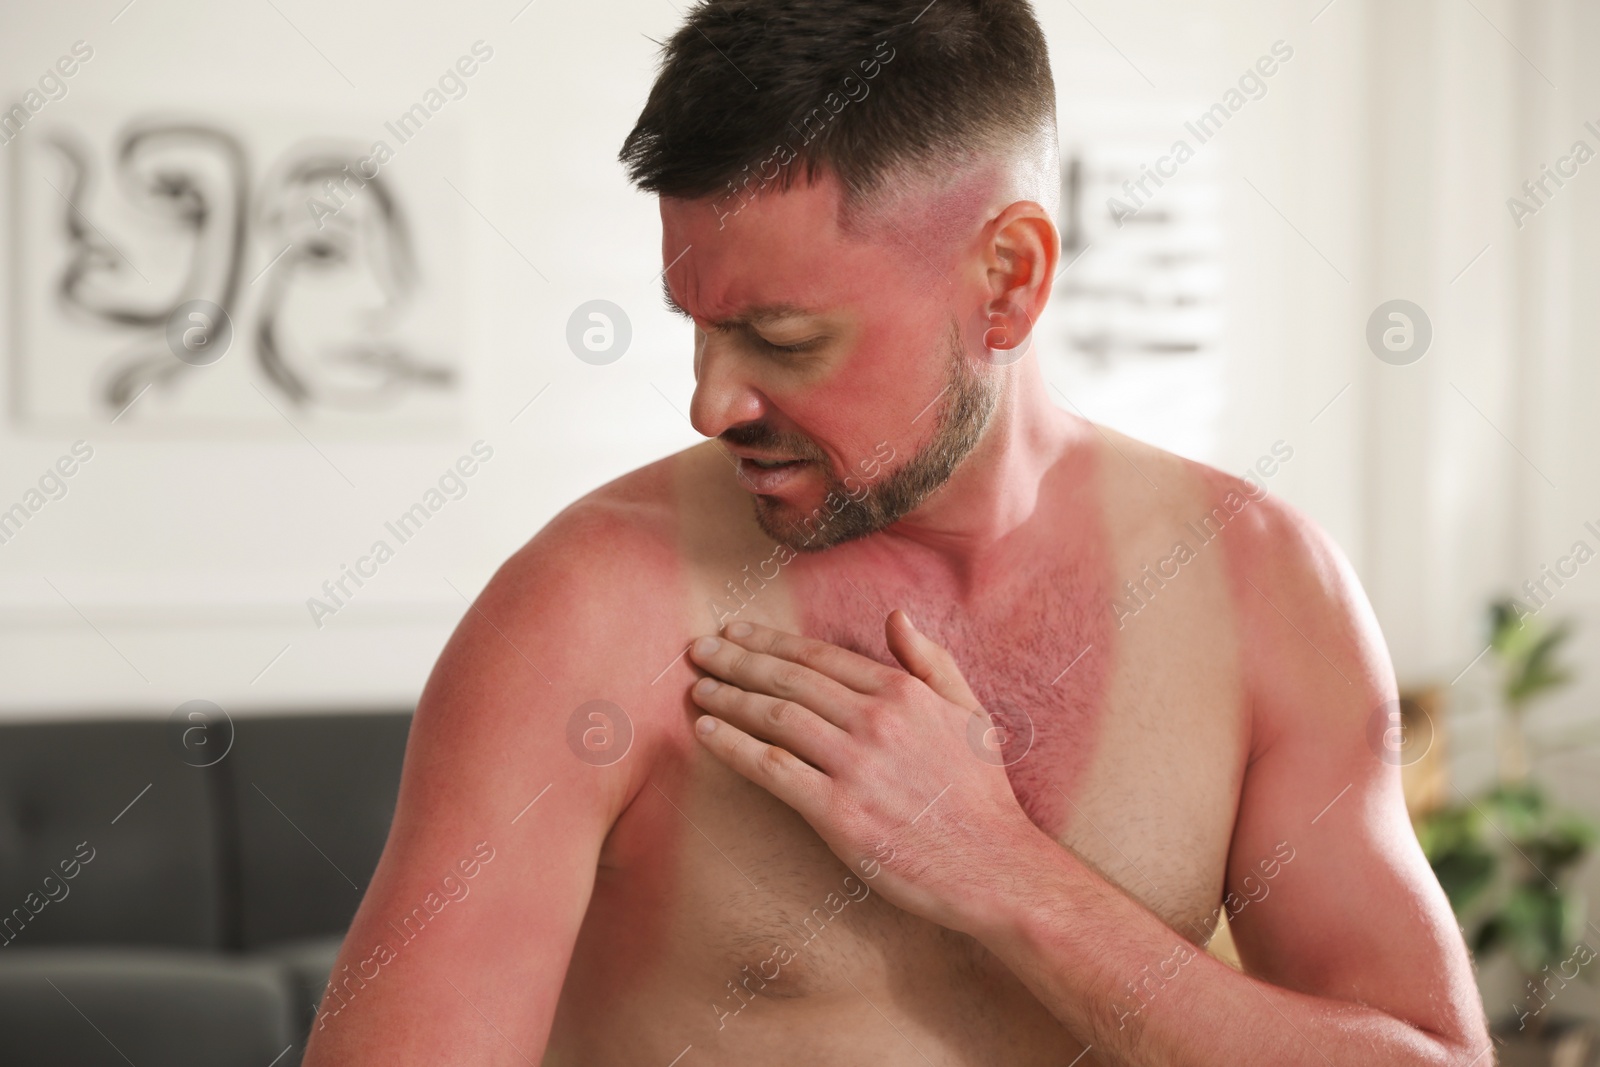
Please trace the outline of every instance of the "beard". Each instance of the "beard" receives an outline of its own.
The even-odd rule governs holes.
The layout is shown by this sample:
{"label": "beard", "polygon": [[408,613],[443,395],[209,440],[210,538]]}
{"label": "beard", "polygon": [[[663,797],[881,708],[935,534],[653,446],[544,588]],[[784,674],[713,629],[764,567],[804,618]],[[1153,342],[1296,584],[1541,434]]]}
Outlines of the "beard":
{"label": "beard", "polygon": [[774,450],[808,461],[824,473],[824,498],[843,501],[836,509],[822,503],[807,513],[772,496],[752,495],[757,524],[769,537],[799,552],[818,552],[878,532],[904,517],[944,484],[979,443],[997,405],[1002,385],[996,377],[979,374],[968,357],[958,322],[952,319],[943,348],[947,373],[946,387],[941,393],[933,438],[904,463],[861,488],[861,477],[851,476],[850,483],[834,474],[827,460],[807,439],[774,433],[761,424],[732,428],[721,436],[731,444]]}

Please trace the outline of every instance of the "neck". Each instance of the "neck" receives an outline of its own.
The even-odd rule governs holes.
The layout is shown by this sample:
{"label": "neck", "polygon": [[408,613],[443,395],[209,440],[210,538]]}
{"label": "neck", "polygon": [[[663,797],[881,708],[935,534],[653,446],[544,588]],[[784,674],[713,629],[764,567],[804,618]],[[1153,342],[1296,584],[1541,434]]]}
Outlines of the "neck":
{"label": "neck", "polygon": [[1048,388],[1035,356],[1029,355],[1004,370],[1006,379],[995,409],[980,441],[947,482],[911,512],[882,532],[889,548],[911,545],[936,555],[963,587],[971,585],[982,571],[981,563],[995,545],[1027,522],[1037,509],[1042,480],[1067,449],[1079,447],[1090,429],[1087,423],[1060,410],[1049,399]]}

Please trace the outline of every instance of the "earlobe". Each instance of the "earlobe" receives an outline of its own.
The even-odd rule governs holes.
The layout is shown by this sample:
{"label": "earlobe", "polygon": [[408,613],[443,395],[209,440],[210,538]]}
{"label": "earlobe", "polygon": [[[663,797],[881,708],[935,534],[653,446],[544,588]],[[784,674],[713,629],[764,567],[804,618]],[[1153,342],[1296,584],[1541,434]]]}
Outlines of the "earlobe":
{"label": "earlobe", "polygon": [[979,307],[971,332],[977,339],[977,350],[990,365],[1001,366],[1017,362],[1030,352],[1032,347],[1033,321],[1024,308],[1009,296],[1003,296],[987,302]]}

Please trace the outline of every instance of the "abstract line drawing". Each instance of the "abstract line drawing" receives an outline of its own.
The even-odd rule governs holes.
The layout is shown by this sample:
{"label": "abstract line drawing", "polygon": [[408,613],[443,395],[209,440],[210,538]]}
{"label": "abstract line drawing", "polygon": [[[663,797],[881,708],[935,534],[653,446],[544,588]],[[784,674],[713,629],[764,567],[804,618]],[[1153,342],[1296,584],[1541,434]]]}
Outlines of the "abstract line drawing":
{"label": "abstract line drawing", "polygon": [[[186,300],[207,298],[231,314],[238,291],[246,228],[247,164],[244,148],[236,138],[215,127],[191,124],[153,125],[131,127],[114,152],[114,178],[126,201],[168,224],[172,239],[189,247],[188,266],[174,290],[154,301],[138,299],[137,268],[81,207],[95,177],[90,154],[79,138],[60,131],[49,142],[65,161],[68,177],[60,212],[63,235],[74,251],[56,286],[59,299],[66,310],[147,335],[110,366],[101,398],[110,409],[120,410],[147,386],[161,387],[194,367],[175,359],[164,345],[163,329],[169,315]],[[151,279],[138,278],[146,290]]]}
{"label": "abstract line drawing", "polygon": [[[220,307],[231,326],[228,374],[293,410],[352,418],[356,426],[413,425],[451,415],[462,384],[446,318],[452,305],[424,276],[423,263],[437,276],[450,274],[449,239],[434,203],[419,217],[390,172],[368,174],[355,139],[306,138],[286,122],[263,124],[145,117],[115,128],[102,115],[97,125],[56,122],[35,136],[26,174],[13,183],[14,217],[20,220],[14,277],[20,322],[13,334],[13,408],[23,417],[110,419],[147,394],[139,414],[154,424],[243,425],[262,416],[230,393],[205,361],[176,359],[168,338],[169,319],[196,300]],[[418,243],[418,220],[431,227],[426,259]]]}
{"label": "abstract line drawing", "polygon": [[[415,293],[416,266],[408,222],[382,174],[363,179],[359,191],[333,215],[313,223],[304,205],[329,183],[349,182],[359,153],[332,154],[314,150],[292,156],[263,190],[261,217],[270,244],[284,243],[290,249],[265,277],[266,288],[255,332],[257,357],[270,380],[294,403],[357,409],[384,405],[400,390],[449,386],[455,379],[450,368],[424,361],[384,332],[383,325],[395,319]],[[332,276],[341,276],[347,291],[355,295],[344,322],[331,312],[318,319],[324,343],[316,349],[292,343],[284,326],[314,291],[326,291]]]}

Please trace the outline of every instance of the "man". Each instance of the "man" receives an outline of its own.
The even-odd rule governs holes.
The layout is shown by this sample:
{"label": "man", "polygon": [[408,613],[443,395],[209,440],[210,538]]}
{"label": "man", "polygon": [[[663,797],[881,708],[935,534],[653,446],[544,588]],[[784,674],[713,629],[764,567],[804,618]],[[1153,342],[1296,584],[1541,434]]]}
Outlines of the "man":
{"label": "man", "polygon": [[[1348,563],[1311,522],[1249,483],[1093,426],[1054,407],[1029,340],[1059,267],[1054,91],[1044,41],[1025,0],[710,0],[677,33],[623,158],[639,186],[660,196],[667,300],[695,324],[694,427],[713,440],[619,478],[563,511],[496,574],[443,653],[418,709],[391,837],[337,964],[310,1043],[310,1064],[1480,1064],[1492,1058],[1465,946],[1406,820],[1393,752],[1368,738],[1396,691],[1379,630]],[[1244,973],[1202,950],[1226,912]]]}

